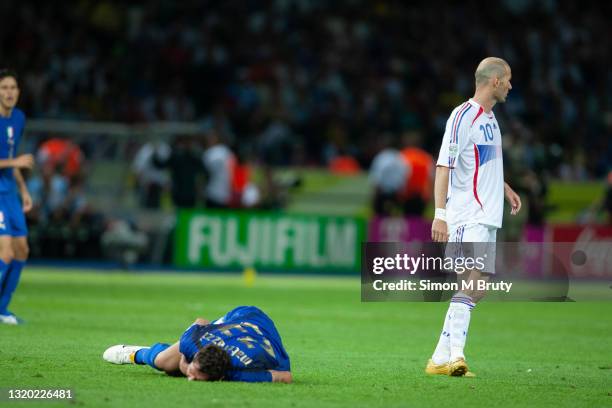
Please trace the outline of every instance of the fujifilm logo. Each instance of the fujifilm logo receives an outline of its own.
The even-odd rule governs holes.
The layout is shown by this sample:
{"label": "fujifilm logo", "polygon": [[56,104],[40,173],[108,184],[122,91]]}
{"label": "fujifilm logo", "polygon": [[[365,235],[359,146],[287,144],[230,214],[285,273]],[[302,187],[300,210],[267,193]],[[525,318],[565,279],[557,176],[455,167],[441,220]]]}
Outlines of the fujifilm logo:
{"label": "fujifilm logo", "polygon": [[358,245],[358,228],[356,222],[352,220],[329,219],[325,220],[288,217],[271,218],[261,217],[254,217],[244,221],[241,226],[239,218],[210,215],[200,215],[192,218],[189,223],[188,261],[192,264],[200,264],[207,252],[209,262],[220,267],[236,265],[261,265],[275,267],[284,267],[290,264],[294,267],[308,267],[312,268],[335,267],[345,268],[356,266],[356,252]]}

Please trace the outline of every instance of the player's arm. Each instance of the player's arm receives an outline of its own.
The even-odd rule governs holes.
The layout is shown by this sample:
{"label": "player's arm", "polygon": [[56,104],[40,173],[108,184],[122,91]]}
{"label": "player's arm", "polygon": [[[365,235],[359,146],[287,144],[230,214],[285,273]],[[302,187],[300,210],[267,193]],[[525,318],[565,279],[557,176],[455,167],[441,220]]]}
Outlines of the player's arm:
{"label": "player's arm", "polygon": [[508,202],[511,206],[511,215],[517,215],[521,208],[522,204],[520,197],[508,184],[509,183],[504,183],[504,191],[505,197]]}
{"label": "player's arm", "polygon": [[269,370],[272,376],[272,382],[277,382],[286,383],[288,384],[292,382],[292,375],[290,371],[281,371]]}
{"label": "player's arm", "polygon": [[211,322],[209,320],[199,317],[194,321],[195,324],[202,325],[202,326],[209,325]]}
{"label": "player's arm", "polygon": [[21,195],[23,211],[26,213],[32,209],[33,204],[31,196],[28,190],[27,185],[19,168],[14,168],[13,171],[16,182],[20,195]]}
{"label": "player's arm", "polygon": [[187,376],[187,371],[189,364],[186,359],[185,355],[181,354],[181,358],[179,364],[179,369],[181,373],[185,376]]}
{"label": "player's arm", "polygon": [[448,228],[446,220],[446,202],[448,191],[448,183],[450,171],[449,167],[438,165],[436,168],[434,188],[435,217],[432,224],[432,240],[435,242],[446,242],[448,239]]}
{"label": "player's arm", "polygon": [[230,381],[245,382],[269,382],[292,383],[292,376],[290,371],[264,370],[251,371],[235,370],[228,373],[226,380]]}
{"label": "player's arm", "polygon": [[462,107],[455,110],[451,115],[447,121],[445,130],[437,162],[434,186],[435,216],[432,225],[432,240],[435,242],[447,242],[448,238],[448,226],[446,220],[446,208],[448,189],[448,185],[450,172],[455,166],[456,162],[469,143],[470,138],[469,133],[471,125],[470,116],[465,115],[471,108],[466,105],[462,105]]}
{"label": "player's arm", "polygon": [[12,159],[4,159],[0,160],[0,169],[11,168],[23,168],[32,169],[34,165],[34,158],[32,154],[24,154]]}

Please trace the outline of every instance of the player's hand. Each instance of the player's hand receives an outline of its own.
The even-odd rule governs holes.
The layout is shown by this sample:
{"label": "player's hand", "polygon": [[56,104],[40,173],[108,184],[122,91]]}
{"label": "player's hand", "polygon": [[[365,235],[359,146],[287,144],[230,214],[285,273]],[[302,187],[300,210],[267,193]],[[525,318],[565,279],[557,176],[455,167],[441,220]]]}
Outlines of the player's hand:
{"label": "player's hand", "polygon": [[432,240],[435,242],[448,242],[448,227],[446,222],[442,220],[438,219],[434,219],[432,226]]}
{"label": "player's hand", "polygon": [[28,191],[26,190],[22,192],[21,196],[22,200],[22,204],[24,213],[28,213],[32,208],[33,206],[33,202],[31,197]]}
{"label": "player's hand", "polygon": [[277,382],[286,383],[288,384],[292,382],[292,375],[290,371],[285,371],[267,370],[271,373],[272,377],[272,382]]}
{"label": "player's hand", "polygon": [[519,212],[521,208],[522,204],[520,197],[510,186],[506,184],[505,187],[505,195],[506,199],[510,205],[511,207],[511,215],[517,215]]}
{"label": "player's hand", "polygon": [[18,156],[14,159],[13,160],[14,167],[19,168],[23,168],[32,169],[34,166],[34,158],[32,154],[26,154]]}

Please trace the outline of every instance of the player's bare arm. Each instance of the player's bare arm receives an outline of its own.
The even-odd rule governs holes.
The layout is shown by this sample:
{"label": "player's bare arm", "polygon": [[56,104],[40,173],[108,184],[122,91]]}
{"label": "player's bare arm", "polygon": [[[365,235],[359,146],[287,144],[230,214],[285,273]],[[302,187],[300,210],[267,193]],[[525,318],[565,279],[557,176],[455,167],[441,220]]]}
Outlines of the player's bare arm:
{"label": "player's bare arm", "polygon": [[522,203],[519,195],[506,183],[504,183],[504,191],[505,197],[507,201],[511,206],[511,215],[517,215],[522,207]]}
{"label": "player's bare arm", "polygon": [[179,369],[181,373],[185,376],[187,376],[188,369],[189,365],[189,363],[186,359],[184,355],[181,354],[181,356],[179,364]]}
{"label": "player's bare arm", "polygon": [[447,242],[448,238],[448,226],[445,217],[446,199],[448,191],[448,184],[450,169],[444,166],[437,166],[436,170],[434,186],[434,194],[436,214],[432,224],[432,240],[435,242]]}
{"label": "player's bare arm", "polygon": [[292,375],[290,371],[285,371],[267,370],[271,373],[272,377],[272,382],[288,383],[286,384],[288,384],[292,382]]}
{"label": "player's bare arm", "polygon": [[161,370],[165,372],[170,375],[175,375],[180,369],[180,363],[182,355],[179,350],[180,344],[179,340],[172,345],[160,353],[156,356],[154,362],[157,367]]}
{"label": "player's bare arm", "polygon": [[21,168],[32,169],[34,166],[34,158],[32,154],[24,154],[12,159],[6,159],[0,160],[0,169],[9,168]]}
{"label": "player's bare arm", "polygon": [[23,210],[25,213],[29,212],[32,208],[33,204],[31,196],[28,190],[27,185],[19,168],[14,168],[14,177],[16,181],[19,193],[21,197]]}

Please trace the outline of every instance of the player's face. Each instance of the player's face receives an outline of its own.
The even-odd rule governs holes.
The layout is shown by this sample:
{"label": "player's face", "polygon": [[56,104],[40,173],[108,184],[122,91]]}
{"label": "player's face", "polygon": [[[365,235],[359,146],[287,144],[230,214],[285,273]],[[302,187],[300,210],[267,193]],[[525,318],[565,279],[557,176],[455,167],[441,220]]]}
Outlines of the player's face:
{"label": "player's face", "polygon": [[208,380],[208,376],[200,371],[198,363],[196,361],[192,361],[188,366],[187,371],[187,376],[188,380],[193,381],[206,381]]}
{"label": "player's face", "polygon": [[505,76],[498,80],[497,86],[494,94],[496,101],[502,103],[506,101],[507,96],[509,92],[512,88],[511,83],[511,72],[510,68],[507,68],[507,72]]}
{"label": "player's face", "polygon": [[4,109],[10,109],[14,108],[17,103],[19,96],[19,90],[16,79],[12,77],[8,76],[0,80],[0,106]]}

